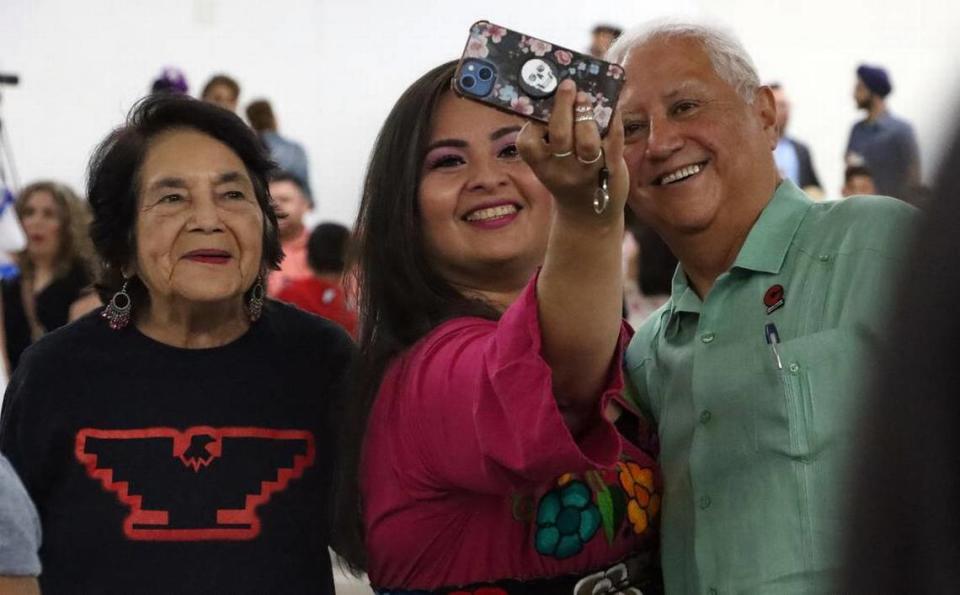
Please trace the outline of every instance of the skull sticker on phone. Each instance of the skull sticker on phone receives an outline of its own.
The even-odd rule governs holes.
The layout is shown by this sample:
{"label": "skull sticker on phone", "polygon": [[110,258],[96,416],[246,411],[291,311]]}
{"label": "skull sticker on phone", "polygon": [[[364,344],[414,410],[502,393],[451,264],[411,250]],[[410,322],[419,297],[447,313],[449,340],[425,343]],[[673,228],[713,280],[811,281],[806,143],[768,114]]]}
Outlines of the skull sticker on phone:
{"label": "skull sticker on phone", "polygon": [[520,83],[522,88],[530,95],[534,97],[547,97],[553,94],[556,90],[559,84],[554,68],[549,62],[539,58],[533,58],[524,63],[521,69]]}

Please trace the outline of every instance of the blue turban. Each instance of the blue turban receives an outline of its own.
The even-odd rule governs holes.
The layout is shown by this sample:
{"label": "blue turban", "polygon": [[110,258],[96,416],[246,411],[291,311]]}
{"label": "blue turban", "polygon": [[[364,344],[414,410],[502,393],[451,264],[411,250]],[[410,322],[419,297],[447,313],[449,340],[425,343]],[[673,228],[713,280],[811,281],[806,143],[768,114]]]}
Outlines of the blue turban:
{"label": "blue turban", "polygon": [[886,70],[881,67],[875,67],[864,64],[857,68],[857,74],[860,79],[869,90],[884,99],[893,89]]}

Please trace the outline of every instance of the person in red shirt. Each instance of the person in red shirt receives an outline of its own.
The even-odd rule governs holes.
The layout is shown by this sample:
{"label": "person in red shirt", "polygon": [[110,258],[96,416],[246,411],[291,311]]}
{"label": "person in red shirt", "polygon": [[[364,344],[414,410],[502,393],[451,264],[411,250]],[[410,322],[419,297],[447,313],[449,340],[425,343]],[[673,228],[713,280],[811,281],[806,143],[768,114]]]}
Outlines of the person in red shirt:
{"label": "person in red shirt", "polygon": [[281,290],[277,297],[281,301],[287,302],[339,324],[356,339],[357,313],[348,299],[342,282],[351,240],[350,232],[345,226],[332,222],[320,223],[311,233],[307,243],[307,261],[313,273],[310,277],[291,281]]}
{"label": "person in red shirt", "polygon": [[307,214],[312,208],[312,203],[301,180],[288,172],[280,171],[270,175],[269,192],[278,214],[278,229],[284,256],[279,269],[270,273],[267,279],[267,295],[275,298],[286,285],[293,281],[308,278],[312,276],[307,260],[307,244],[309,233],[304,220]]}

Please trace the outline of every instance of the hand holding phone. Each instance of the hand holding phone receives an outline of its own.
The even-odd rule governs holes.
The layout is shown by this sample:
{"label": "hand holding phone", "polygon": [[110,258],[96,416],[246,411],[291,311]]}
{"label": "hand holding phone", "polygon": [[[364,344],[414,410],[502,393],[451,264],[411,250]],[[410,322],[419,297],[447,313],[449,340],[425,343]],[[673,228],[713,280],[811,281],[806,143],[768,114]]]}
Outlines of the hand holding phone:
{"label": "hand holding phone", "polygon": [[606,134],[624,79],[624,71],[620,66],[484,21],[479,21],[471,26],[469,36],[454,78],[453,87],[456,93],[496,108],[547,123],[550,118],[557,89],[563,80],[573,79],[579,90],[588,93],[601,136]]}
{"label": "hand holding phone", "polygon": [[524,126],[517,138],[517,147],[522,157],[542,183],[551,191],[558,209],[577,216],[588,215],[585,220],[603,225],[613,217],[622,219],[629,183],[629,177],[623,155],[623,133],[622,122],[617,112],[612,116],[608,136],[602,140],[592,118],[584,119],[576,115],[578,111],[589,106],[589,95],[576,90],[572,81],[565,81],[558,87],[555,109],[548,124],[530,121]]}

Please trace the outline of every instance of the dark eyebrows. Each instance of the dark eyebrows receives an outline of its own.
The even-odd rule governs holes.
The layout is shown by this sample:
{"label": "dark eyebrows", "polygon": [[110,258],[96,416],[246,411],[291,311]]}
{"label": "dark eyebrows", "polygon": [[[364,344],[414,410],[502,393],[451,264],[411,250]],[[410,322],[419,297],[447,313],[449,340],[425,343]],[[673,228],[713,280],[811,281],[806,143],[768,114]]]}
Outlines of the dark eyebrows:
{"label": "dark eyebrows", "polygon": [[429,152],[437,148],[444,147],[462,148],[466,148],[467,144],[465,141],[456,139],[443,139],[430,144],[427,148],[425,152]]}
{"label": "dark eyebrows", "polygon": [[246,181],[246,176],[242,173],[238,171],[232,171],[221,174],[215,179],[214,183],[218,185],[228,183],[242,181]]}
{"label": "dark eyebrows", "polygon": [[[430,144],[425,151],[429,152],[437,148],[444,147],[461,148],[465,148],[469,145],[466,141],[459,139],[442,139]],[[504,127],[496,130],[490,134],[489,139],[493,141],[497,140],[512,133],[518,132],[522,127],[514,125],[512,126]]]}
{"label": "dark eyebrows", "polygon": [[515,125],[513,126],[505,127],[497,130],[492,133],[489,138],[494,141],[512,133],[517,132],[522,128]]}
{"label": "dark eyebrows", "polygon": [[[177,189],[187,189],[188,185],[185,179],[177,177],[170,176],[159,179],[150,184],[149,190],[168,189],[168,188]],[[241,181],[245,181],[246,177],[241,171],[230,171],[218,175],[214,180],[215,185]]]}
{"label": "dark eyebrows", "polygon": [[187,184],[184,179],[175,177],[165,177],[157,180],[150,184],[149,190],[153,190],[166,188],[185,189],[187,188]]}

